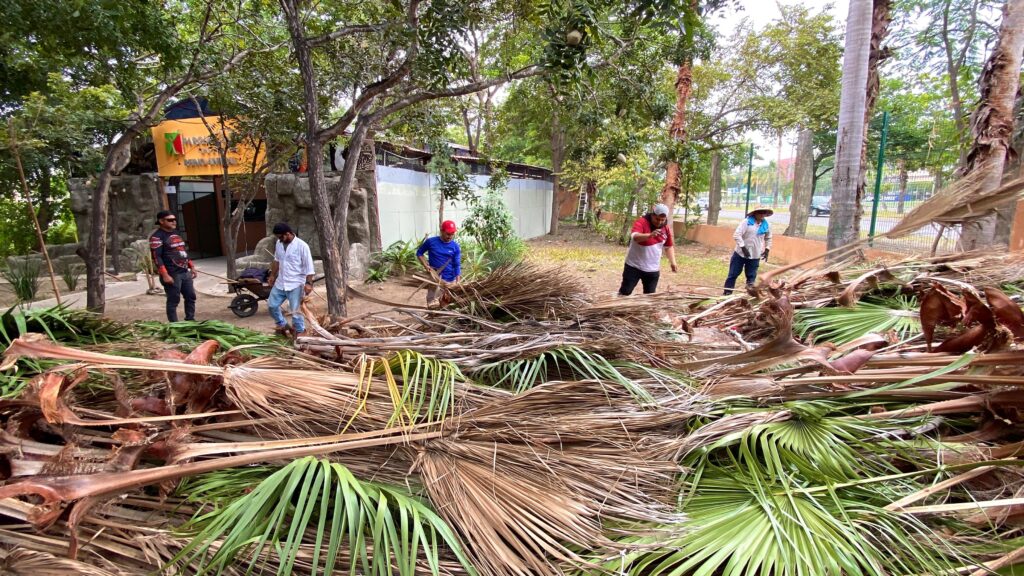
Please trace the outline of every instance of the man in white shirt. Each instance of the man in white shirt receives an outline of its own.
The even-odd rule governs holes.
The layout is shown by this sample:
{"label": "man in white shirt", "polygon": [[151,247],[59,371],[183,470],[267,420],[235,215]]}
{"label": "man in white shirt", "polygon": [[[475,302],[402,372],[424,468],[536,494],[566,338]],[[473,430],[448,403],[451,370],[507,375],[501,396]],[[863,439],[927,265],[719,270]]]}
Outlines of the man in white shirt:
{"label": "man in white shirt", "polygon": [[[296,237],[288,223],[277,223],[273,228],[273,233],[278,239],[275,248],[274,260],[268,282],[273,286],[268,301],[270,313],[275,322],[277,333],[287,335],[290,331],[296,336],[302,336],[305,331],[304,317],[300,310],[302,298],[310,293],[315,272],[313,259],[308,244]],[[289,327],[281,311],[281,305],[286,299],[289,303],[293,325]]]}

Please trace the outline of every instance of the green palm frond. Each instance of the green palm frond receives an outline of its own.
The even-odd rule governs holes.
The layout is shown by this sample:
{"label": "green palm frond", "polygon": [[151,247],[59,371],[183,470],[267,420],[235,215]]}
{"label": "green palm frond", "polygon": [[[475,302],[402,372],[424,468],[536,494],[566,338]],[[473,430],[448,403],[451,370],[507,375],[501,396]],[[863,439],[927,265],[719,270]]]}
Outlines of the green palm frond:
{"label": "green palm frond", "polygon": [[412,425],[424,422],[440,422],[452,414],[455,407],[455,383],[466,380],[457,365],[449,361],[426,356],[417,352],[405,350],[394,353],[384,360],[376,359],[365,359],[361,367],[361,386],[369,387],[372,376],[383,376],[388,386],[395,412],[387,425]]}
{"label": "green palm frond", "polygon": [[[278,575],[291,574],[299,557],[300,545],[313,550],[312,559],[302,558],[311,564],[313,573],[331,574],[343,568],[353,574],[410,576],[425,566],[434,574],[438,574],[442,550],[448,550],[470,574],[474,574],[453,531],[426,503],[398,488],[359,481],[342,464],[306,457],[292,462],[263,480],[248,493],[223,507],[196,518],[182,529],[195,536],[173,561],[181,566],[202,566],[198,574],[220,574],[247,559],[250,572],[276,556]],[[352,566],[340,566],[342,553],[347,549]]]}
{"label": "green palm frond", "polygon": [[825,576],[945,573],[967,561],[945,546],[941,537],[914,517],[886,511],[872,491],[865,489],[823,489],[815,492],[801,489],[793,479],[784,477],[773,483],[763,477],[749,475],[734,467],[715,467],[706,471],[685,509],[690,531],[673,543],[653,551],[640,551],[610,564],[628,566],[628,574],[708,576],[721,574],[731,576]]}
{"label": "green palm frond", "polygon": [[[236,326],[226,322],[215,320],[206,320],[202,321],[182,321],[170,323],[160,322],[138,322],[133,325],[139,335],[158,339],[167,342],[196,345],[208,340],[216,340],[222,349],[226,350],[243,345],[264,345],[271,346],[285,343],[280,337]],[[254,355],[260,354],[256,348],[248,348],[247,353]],[[264,355],[269,351],[263,350]]]}
{"label": "green palm frond", "polygon": [[553,380],[582,380],[587,379],[619,384],[640,402],[654,402],[650,392],[638,385],[601,355],[588,352],[574,346],[550,349],[533,357],[489,363],[473,370],[471,376],[479,383],[490,386],[508,389],[517,394],[525,392],[542,383]]}
{"label": "green palm frond", "polygon": [[[698,469],[727,452],[733,457],[739,458],[745,465],[757,468],[756,472],[772,477],[781,477],[798,470],[801,476],[823,482],[839,482],[872,474],[892,473],[897,470],[885,459],[870,456],[884,445],[879,441],[896,429],[916,426],[899,421],[867,423],[833,414],[842,406],[836,403],[803,401],[787,403],[781,407],[791,413],[787,420],[754,425],[723,437],[696,452],[686,463]],[[886,442],[884,446],[891,454],[895,447]]]}
{"label": "green palm frond", "polygon": [[837,307],[796,310],[795,329],[800,338],[812,337],[814,341],[821,342],[827,341],[836,344],[843,344],[870,333],[880,333],[894,331],[899,339],[904,339],[921,331],[917,300],[912,297],[899,296],[891,299],[858,302],[854,307]]}
{"label": "green palm frond", "polygon": [[205,503],[218,504],[228,503],[248,493],[261,482],[279,469],[267,466],[253,466],[241,468],[230,468],[184,478],[175,492],[180,497],[191,503]]}

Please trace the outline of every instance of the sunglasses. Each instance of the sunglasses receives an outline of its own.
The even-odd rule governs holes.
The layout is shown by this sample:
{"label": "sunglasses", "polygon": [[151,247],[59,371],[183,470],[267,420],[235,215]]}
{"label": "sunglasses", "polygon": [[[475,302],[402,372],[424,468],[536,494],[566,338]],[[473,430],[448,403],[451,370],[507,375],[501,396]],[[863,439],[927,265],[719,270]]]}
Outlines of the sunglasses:
{"label": "sunglasses", "polygon": [[173,218],[164,218],[163,221],[170,222],[176,222],[176,218],[172,217]]}

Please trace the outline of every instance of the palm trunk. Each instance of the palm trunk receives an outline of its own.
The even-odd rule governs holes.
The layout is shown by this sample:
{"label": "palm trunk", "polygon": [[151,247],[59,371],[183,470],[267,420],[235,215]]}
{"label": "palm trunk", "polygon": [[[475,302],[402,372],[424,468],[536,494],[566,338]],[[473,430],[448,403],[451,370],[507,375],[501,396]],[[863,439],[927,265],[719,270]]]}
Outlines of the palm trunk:
{"label": "palm trunk", "polygon": [[718,151],[712,153],[711,161],[710,189],[708,206],[707,223],[710,225],[717,225],[719,215],[721,207],[722,186],[721,163],[721,155]]}
{"label": "palm trunk", "polygon": [[553,107],[551,133],[552,177],[552,199],[549,234],[556,235],[558,231],[559,214],[561,199],[560,174],[562,167],[565,143],[565,134],[560,122],[559,112],[557,106]]}
{"label": "palm trunk", "polygon": [[798,136],[797,152],[795,160],[793,190],[790,205],[790,221],[783,235],[801,237],[805,236],[812,194],[813,180],[813,132],[808,129],[800,129]]}
{"label": "palm trunk", "polygon": [[[692,62],[686,61],[678,66],[675,86],[676,98],[675,109],[669,131],[669,138],[675,142],[684,142],[686,137],[686,106],[692,91]],[[667,164],[665,184],[661,193],[661,202],[668,206],[670,215],[674,213],[674,204],[680,193],[681,170],[678,163],[673,161]]]}
{"label": "palm trunk", "polygon": [[831,250],[848,244],[857,240],[859,235],[858,184],[862,177],[862,150],[864,143],[866,102],[872,21],[872,0],[850,0],[843,63],[840,108],[831,205],[832,209],[827,236],[828,240],[827,248]]}
{"label": "palm trunk", "polygon": [[[1014,123],[1014,101],[1018,89],[1024,42],[1024,0],[1006,0],[997,43],[985,65],[979,80],[980,104],[971,117],[972,146],[968,153],[964,173],[982,170],[985,175],[981,191],[995,190],[1000,185],[1010,147]],[[973,250],[991,246],[995,242],[996,215],[993,210],[983,216],[964,224],[961,241],[964,250]]]}
{"label": "palm trunk", "polygon": [[[867,170],[869,166],[867,144],[868,140],[867,133],[868,128],[880,90],[880,80],[879,67],[882,61],[888,58],[889,54],[888,48],[883,48],[882,43],[888,32],[888,27],[891,21],[891,0],[874,0],[872,14],[870,47],[865,102],[864,133],[861,150],[860,175],[857,183],[855,228],[859,238],[860,224],[863,213],[863,206],[862,201],[866,194]],[[882,170],[880,165],[877,169]]]}
{"label": "palm trunk", "polygon": [[899,187],[898,195],[897,214],[903,214],[905,209],[905,197],[907,192],[908,180],[908,171],[905,159],[900,159],[898,162],[898,189]]}
{"label": "palm trunk", "polygon": [[316,79],[311,56],[311,51],[306,39],[297,0],[280,0],[287,22],[296,57],[303,80],[304,94],[303,110],[306,123],[305,139],[308,166],[307,171],[320,249],[320,255],[323,262],[326,279],[328,312],[332,318],[337,319],[346,316],[346,303],[344,299],[345,283],[342,258],[339,248],[337,229],[333,220],[323,172],[322,149],[319,139],[319,115]]}

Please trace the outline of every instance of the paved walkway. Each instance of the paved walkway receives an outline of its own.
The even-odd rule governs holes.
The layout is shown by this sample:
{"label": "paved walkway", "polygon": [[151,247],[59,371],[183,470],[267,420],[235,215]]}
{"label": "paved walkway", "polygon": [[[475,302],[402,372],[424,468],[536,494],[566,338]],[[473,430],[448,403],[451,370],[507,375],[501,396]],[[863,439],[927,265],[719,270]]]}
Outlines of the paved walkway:
{"label": "paved walkway", "polygon": [[[224,277],[226,270],[226,257],[218,257],[198,260],[194,261],[196,268],[199,273],[194,283],[196,291],[202,295],[218,297],[230,297]],[[137,297],[145,294],[150,287],[144,275],[140,273],[134,281],[118,281],[110,277],[106,280],[105,295],[108,302]],[[86,304],[86,291],[81,291],[62,295],[62,301],[66,306],[76,309],[84,309]],[[49,308],[57,305],[56,297],[25,304],[25,308]],[[159,280],[155,283],[160,290]]]}

